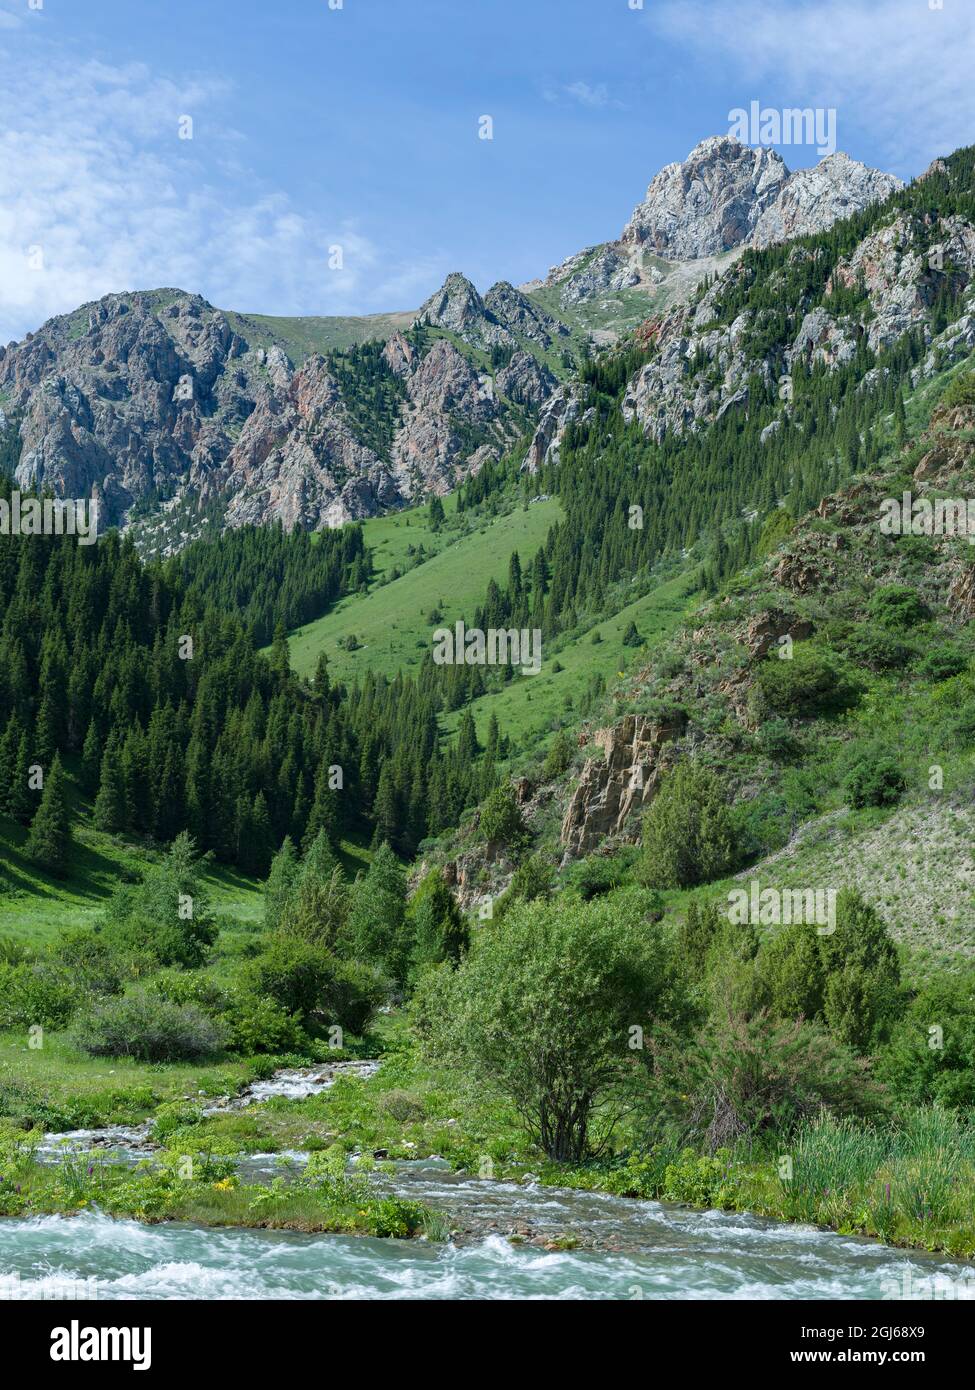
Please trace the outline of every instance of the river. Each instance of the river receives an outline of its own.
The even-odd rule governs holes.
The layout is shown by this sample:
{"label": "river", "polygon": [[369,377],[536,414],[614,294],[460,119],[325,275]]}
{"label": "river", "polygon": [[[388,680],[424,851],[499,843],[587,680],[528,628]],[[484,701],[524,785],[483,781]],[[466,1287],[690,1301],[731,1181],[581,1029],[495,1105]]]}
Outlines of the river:
{"label": "river", "polygon": [[[375,1184],[445,1211],[462,1234],[446,1244],[242,1229],[213,1229],[178,1223],[148,1225],[97,1213],[0,1220],[0,1296],[9,1298],[90,1297],[101,1299],[722,1299],[950,1299],[975,1297],[975,1266],[797,1225],[782,1224],[742,1214],[709,1211],[521,1183],[502,1183],[454,1173],[441,1159],[397,1164],[395,1174],[373,1174]],[[281,1093],[297,1097],[328,1087],[340,1067],[283,1073],[224,1104],[243,1105]],[[100,1149],[124,1162],[146,1155],[146,1126],[105,1132],[80,1132],[66,1138],[74,1149]],[[281,1155],[251,1155],[241,1163],[242,1176],[267,1177],[280,1170]],[[568,1232],[579,1242],[576,1249],[544,1248]],[[44,1153],[51,1154],[67,1136],[48,1136]]]}

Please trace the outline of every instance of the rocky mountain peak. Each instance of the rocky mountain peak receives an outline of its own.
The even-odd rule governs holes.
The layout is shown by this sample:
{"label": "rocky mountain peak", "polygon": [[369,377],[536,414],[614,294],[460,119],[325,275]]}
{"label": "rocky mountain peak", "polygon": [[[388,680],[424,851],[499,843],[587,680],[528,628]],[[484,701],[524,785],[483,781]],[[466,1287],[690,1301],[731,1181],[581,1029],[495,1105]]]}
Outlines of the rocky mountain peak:
{"label": "rocky mountain peak", "polygon": [[415,323],[452,331],[462,336],[486,318],[484,302],[473,283],[460,272],[451,272],[446,278],[442,286],[424,302],[417,314]]}
{"label": "rocky mountain peak", "polygon": [[894,176],[871,168],[842,152],[835,152],[809,168],[798,170],[790,175],[776,201],[760,215],[751,238],[751,245],[761,246],[825,230],[835,222],[891,195],[904,185]]}
{"label": "rocky mountain peak", "polygon": [[685,161],[668,165],[657,174],[625,227],[621,244],[635,244],[671,260],[699,259],[746,245],[764,246],[779,241],[824,230],[834,222],[892,194],[903,185],[897,177],[874,170],[842,152],[832,153],[813,167],[791,172],[774,149],[746,145],[730,135],[706,138],[692,150]]}
{"label": "rocky mountain peak", "polygon": [[730,250],[748,239],[763,211],[774,203],[790,175],[781,157],[772,149],[747,146],[729,135],[706,138],[692,150],[685,161],[669,164],[652,179],[644,199],[634,211],[620,239],[625,243],[639,243],[667,259],[696,259]]}

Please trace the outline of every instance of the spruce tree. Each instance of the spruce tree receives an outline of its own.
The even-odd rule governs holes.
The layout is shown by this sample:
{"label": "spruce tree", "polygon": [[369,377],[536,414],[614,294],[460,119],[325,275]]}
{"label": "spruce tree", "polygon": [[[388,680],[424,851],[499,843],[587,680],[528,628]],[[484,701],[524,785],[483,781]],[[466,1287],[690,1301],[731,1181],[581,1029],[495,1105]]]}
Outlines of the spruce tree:
{"label": "spruce tree", "polygon": [[65,869],[70,843],[70,823],[66,779],[62,769],[59,755],[55,755],[53,763],[45,779],[41,802],[32,822],[24,853],[35,863],[52,873],[59,874]]}
{"label": "spruce tree", "polygon": [[126,798],[117,742],[110,739],[102,758],[99,788],[94,805],[94,825],[101,830],[115,833],[127,827]]}

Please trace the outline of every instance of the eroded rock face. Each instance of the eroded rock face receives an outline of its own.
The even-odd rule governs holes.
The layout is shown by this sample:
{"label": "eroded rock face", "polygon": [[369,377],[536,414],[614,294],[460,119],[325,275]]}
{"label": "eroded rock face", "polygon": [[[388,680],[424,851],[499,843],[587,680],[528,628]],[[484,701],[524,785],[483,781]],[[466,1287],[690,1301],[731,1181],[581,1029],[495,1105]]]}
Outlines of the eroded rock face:
{"label": "eroded rock face", "polygon": [[889,197],[904,184],[894,176],[868,167],[842,152],[835,152],[810,168],[798,170],[788,176],[777,198],[758,217],[749,243],[759,247],[826,230],[837,221]]}
{"label": "eroded rock face", "polygon": [[623,231],[622,242],[644,244],[664,258],[686,260],[702,258],[734,248],[751,238],[763,212],[775,202],[790,174],[781,157],[771,149],[749,147],[730,137],[713,137],[699,143],[684,162],[669,164],[655,176]]}
{"label": "eroded rock face", "polygon": [[120,522],[133,501],[154,490],[166,495],[184,478],[203,478],[231,446],[231,439],[260,403],[268,402],[275,389],[264,361],[231,329],[225,317],[199,297],[173,291],[111,296],[70,316],[52,320],[28,340],[7,350],[0,361],[0,383],[23,415],[21,434],[23,445],[16,479],[21,486],[50,486],[58,496],[85,497],[98,487],[103,504],[100,522],[104,525]]}
{"label": "eroded rock face", "polygon": [[497,282],[482,298],[472,283],[460,273],[454,272],[447,276],[443,286],[425,301],[416,315],[415,323],[444,329],[454,333],[471,346],[484,349],[524,346],[527,341],[542,349],[549,348],[555,339],[568,337],[568,328],[536,305],[523,293],[507,282]]}
{"label": "eroded rock face", "polygon": [[583,393],[577,386],[570,384],[558,388],[549,398],[542,409],[530,447],[522,466],[532,475],[548,463],[558,463],[560,446],[567,425],[574,420],[587,418],[583,406]]}
{"label": "eroded rock face", "polygon": [[593,851],[607,835],[622,836],[633,832],[627,824],[632,813],[645,807],[656,793],[662,773],[668,764],[664,748],[683,733],[684,719],[676,717],[669,722],[656,721],[645,715],[630,714],[615,726],[598,731],[592,740],[601,755],[587,759],[564,816],[561,831],[561,842],[567,858],[577,857]]}
{"label": "eroded rock face", "polygon": [[[384,345],[385,365],[403,384],[403,400],[386,444],[363,431],[323,357],[311,356],[297,370],[280,347],[251,348],[221,313],[198,296],[161,291],[109,297],[70,316],[53,320],[25,342],[0,352],[0,385],[21,415],[22,452],[16,472],[20,486],[50,486],[59,497],[98,496],[100,525],[125,524],[134,503],[185,496],[224,501],[229,526],[280,520],[288,527],[314,529],[374,515],[431,492],[442,493],[509,447],[524,430],[525,412],[537,410],[557,385],[550,369],[521,347],[495,376],[478,369],[448,339],[438,338],[423,350],[398,333]],[[517,324],[522,338],[553,341],[545,317],[509,286],[496,286],[493,303]],[[449,321],[460,324],[468,310],[480,313],[484,304],[472,289],[469,304],[462,287],[449,285]]]}

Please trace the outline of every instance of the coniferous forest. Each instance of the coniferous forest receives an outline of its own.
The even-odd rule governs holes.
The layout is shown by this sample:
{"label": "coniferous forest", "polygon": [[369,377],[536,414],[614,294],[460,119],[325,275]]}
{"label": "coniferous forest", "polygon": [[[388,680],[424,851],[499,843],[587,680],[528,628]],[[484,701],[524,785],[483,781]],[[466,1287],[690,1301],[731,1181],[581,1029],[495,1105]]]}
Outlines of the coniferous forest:
{"label": "coniferous forest", "polygon": [[[137,1300],[179,1309],[216,1298],[230,1309],[227,1345],[247,1347],[231,1303],[433,1298],[707,1302],[720,1345],[772,1346],[766,1303],[779,1304],[789,1352],[820,1337],[841,1360],[884,1360],[935,1323],[894,1301],[968,1301],[975,1263],[975,146],[962,145],[938,93],[963,105],[966,21],[957,11],[897,8],[897,42],[876,15],[787,1],[743,18],[755,80],[770,55],[796,106],[763,112],[794,140],[705,133],[685,157],[658,105],[671,80],[747,117],[735,45],[639,6],[537,17],[497,0],[487,41],[481,4],[393,13],[388,0],[270,16],[171,5],[171,17],[18,11],[0,1],[0,68],[8,59],[10,184],[39,189],[0,225],[0,312],[11,324],[0,358],[0,1292],[60,1307],[44,1325],[53,1360],[111,1360],[96,1303]],[[599,243],[581,208],[614,188],[646,193]],[[530,98],[508,42],[514,23],[552,71]],[[825,51],[848,109],[803,110]],[[892,138],[912,95],[908,53],[936,114]],[[119,1360],[149,1365],[130,1321],[113,1311]],[[219,25],[220,65],[172,54]],[[181,1331],[157,1337],[158,1369],[186,1369]],[[869,34],[875,64],[841,71],[852,33]],[[248,102],[257,54],[268,63],[260,126]],[[880,1332],[854,1339],[844,1301],[877,1305],[855,1321]],[[492,266],[493,284],[471,279],[451,265]],[[25,256],[33,279],[4,284]]]}

